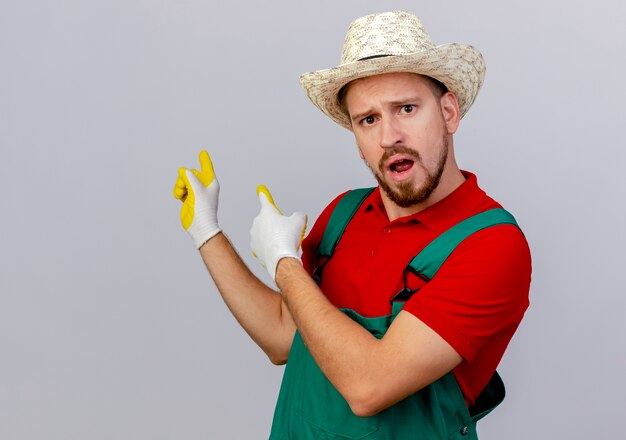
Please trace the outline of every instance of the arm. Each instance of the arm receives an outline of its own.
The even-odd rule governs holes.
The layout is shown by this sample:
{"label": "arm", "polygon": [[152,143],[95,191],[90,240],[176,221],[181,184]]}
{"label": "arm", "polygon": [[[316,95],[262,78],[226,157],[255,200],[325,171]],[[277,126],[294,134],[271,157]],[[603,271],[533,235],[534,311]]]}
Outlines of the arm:
{"label": "arm", "polygon": [[385,409],[433,382],[450,371],[460,363],[462,358],[444,339],[409,312],[400,312],[383,338],[379,340],[331,304],[296,260],[284,257],[279,261],[276,273],[276,280],[287,305],[307,347],[323,372],[347,401],[354,413],[359,416],[370,416]]}
{"label": "arm", "polygon": [[217,211],[219,187],[209,155],[204,150],[200,155],[201,171],[181,168],[174,190],[175,197],[183,202],[181,209],[181,223],[191,236],[199,249],[202,258],[224,301],[242,327],[267,355],[273,363],[278,364],[286,362],[295,330],[295,326],[286,307],[279,294],[262,283],[247,267],[217,224]]}
{"label": "arm", "polygon": [[[251,233],[253,250],[277,282],[284,300],[306,345],[320,368],[346,400],[355,414],[361,416],[369,416],[381,411],[431,383],[451,370],[461,362],[461,357],[445,340],[414,316],[401,311],[382,340],[377,339],[331,304],[299,263],[296,252],[298,225],[291,217],[285,217],[261,194],[261,212],[254,221]],[[273,251],[280,242],[281,253]]]}
{"label": "arm", "polygon": [[286,363],[296,327],[285,304],[278,293],[267,286],[252,273],[241,259],[234,248],[224,234],[220,233],[203,245],[200,249],[201,256],[223,299],[229,309],[239,323],[253,340],[266,354],[272,363],[278,365]]}

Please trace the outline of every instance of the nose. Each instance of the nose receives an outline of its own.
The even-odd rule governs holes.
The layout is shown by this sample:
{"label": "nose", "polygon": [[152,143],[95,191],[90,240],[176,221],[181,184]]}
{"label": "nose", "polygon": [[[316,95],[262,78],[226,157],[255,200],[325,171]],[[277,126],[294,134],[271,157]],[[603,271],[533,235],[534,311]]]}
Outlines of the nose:
{"label": "nose", "polygon": [[392,117],[388,117],[381,120],[380,143],[381,148],[386,149],[403,143],[403,134],[399,122]]}

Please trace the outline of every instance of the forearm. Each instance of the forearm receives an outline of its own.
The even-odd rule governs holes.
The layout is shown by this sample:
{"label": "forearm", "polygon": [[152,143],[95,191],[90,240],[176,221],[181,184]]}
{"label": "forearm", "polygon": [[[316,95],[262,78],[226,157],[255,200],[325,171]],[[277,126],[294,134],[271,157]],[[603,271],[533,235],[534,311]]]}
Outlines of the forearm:
{"label": "forearm", "polygon": [[279,262],[276,280],[285,301],[305,343],[321,370],[354,409],[362,402],[368,399],[370,394],[378,382],[380,374],[384,374],[386,367],[379,362],[383,358],[388,365],[388,358],[382,355],[380,341],[330,303],[318,287],[296,260],[284,258]]}
{"label": "forearm", "polygon": [[267,355],[273,363],[279,364],[286,362],[295,330],[295,326],[288,311],[279,294],[264,284],[249,270],[227,238],[223,233],[219,233],[200,248],[200,254],[226,305],[243,328]]}
{"label": "forearm", "polygon": [[433,382],[451,370],[461,362],[461,356],[439,335],[414,316],[407,312],[400,312],[381,340],[377,339],[364,328],[332,305],[298,262],[292,259],[285,258],[279,261],[276,279],[284,299],[308,349],[322,371],[346,400],[355,414],[361,416],[369,416],[385,409]]}
{"label": "forearm", "polygon": [[322,371],[348,403],[355,415],[366,416],[374,414],[394,404],[431,383],[450,371],[461,362],[461,357],[443,338],[415,316],[402,310],[395,318],[382,339],[377,339],[367,330],[331,304],[300,263],[297,248],[306,224],[306,217],[301,213],[295,213],[286,218],[278,209],[266,188],[258,192],[262,210],[254,220],[251,232],[251,245],[253,250],[275,280],[291,316],[311,354]]}

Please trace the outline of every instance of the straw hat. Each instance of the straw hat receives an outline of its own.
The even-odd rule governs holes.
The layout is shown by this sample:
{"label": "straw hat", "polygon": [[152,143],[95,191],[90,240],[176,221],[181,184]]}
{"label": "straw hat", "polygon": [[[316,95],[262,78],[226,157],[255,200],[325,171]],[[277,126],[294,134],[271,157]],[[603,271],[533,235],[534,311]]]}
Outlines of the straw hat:
{"label": "straw hat", "polygon": [[347,32],[339,66],[332,68],[303,74],[300,78],[301,85],[312,102],[323,112],[340,125],[351,130],[351,125],[348,117],[343,111],[337,98],[338,91],[348,83],[359,78],[391,72],[411,72],[428,76],[437,79],[456,95],[460,107],[461,117],[466,113],[474,101],[483,82],[485,71],[485,64],[481,53],[472,46],[454,43],[435,46],[424,29],[418,17],[413,14],[402,11],[394,11],[361,17],[351,23]]}

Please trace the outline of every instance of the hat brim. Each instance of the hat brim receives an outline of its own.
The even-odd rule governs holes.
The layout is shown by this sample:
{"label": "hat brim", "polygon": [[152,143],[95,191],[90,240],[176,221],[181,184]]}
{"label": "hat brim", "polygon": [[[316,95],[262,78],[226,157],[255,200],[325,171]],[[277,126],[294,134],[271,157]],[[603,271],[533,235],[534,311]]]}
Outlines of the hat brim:
{"label": "hat brim", "polygon": [[485,73],[485,62],[480,52],[474,46],[452,43],[433,47],[417,53],[402,55],[393,55],[347,63],[336,67],[303,74],[300,78],[300,83],[307,95],[318,108],[341,126],[352,130],[350,121],[338,102],[337,95],[341,88],[350,82],[357,79],[391,72],[410,72],[435,78],[446,86],[456,96],[462,118],[474,102],[483,82]]}

